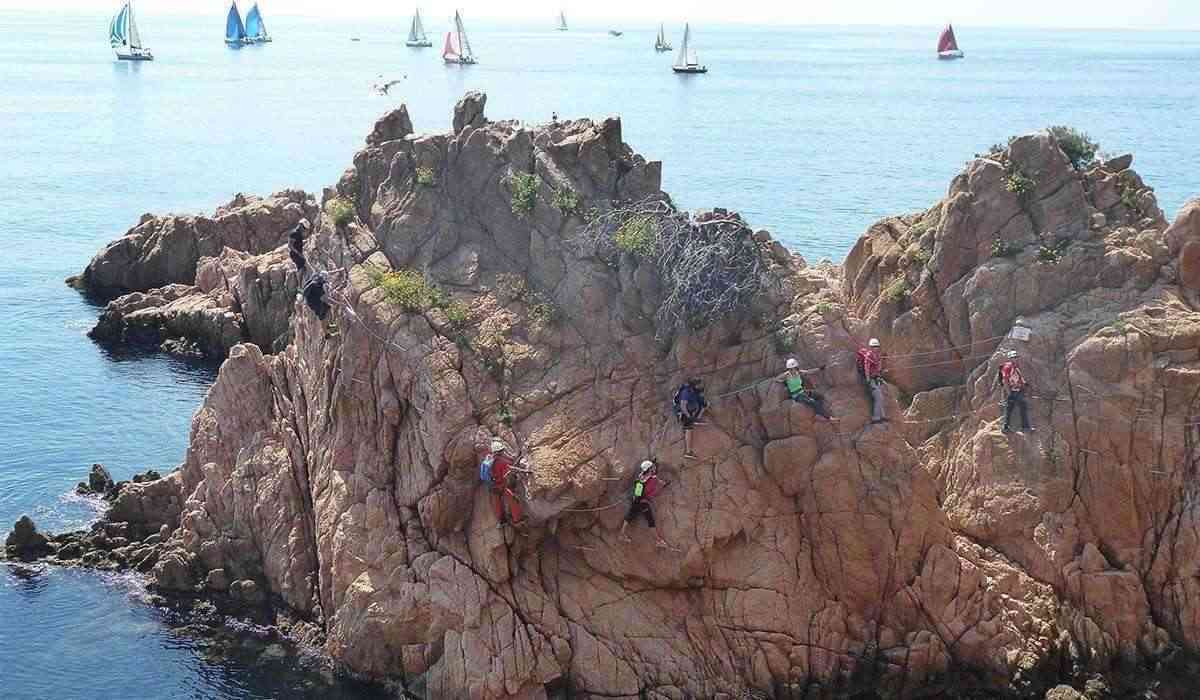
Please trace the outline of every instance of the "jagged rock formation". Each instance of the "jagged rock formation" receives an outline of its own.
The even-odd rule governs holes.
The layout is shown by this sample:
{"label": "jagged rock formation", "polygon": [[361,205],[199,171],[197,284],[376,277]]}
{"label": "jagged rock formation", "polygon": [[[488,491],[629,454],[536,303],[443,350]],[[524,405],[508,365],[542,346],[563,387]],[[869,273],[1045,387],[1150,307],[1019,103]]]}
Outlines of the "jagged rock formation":
{"label": "jagged rock formation", "polygon": [[80,275],[67,282],[103,296],[121,294],[110,302],[90,335],[101,340],[158,344],[187,348],[212,357],[223,358],[236,343],[252,342],[271,352],[286,345],[290,312],[300,281],[281,246],[286,244],[286,231],[302,218],[315,218],[316,205],[304,191],[283,191],[265,199],[239,195],[212,216],[143,216],[138,225],[98,254]]}
{"label": "jagged rock formation", "polygon": [[[414,135],[406,112],[385,116],[336,188],[355,208],[354,220],[341,227],[323,215],[309,246],[318,266],[350,271],[333,339],[308,312],[291,314],[291,343],[273,355],[252,344],[235,345],[196,418],[185,464],[163,483],[183,505],[154,569],[160,589],[230,591],[299,620],[332,657],[359,674],[395,680],[427,697],[536,698],[563,684],[580,697],[807,697],[861,683],[883,694],[905,695],[960,670],[991,686],[1030,692],[1049,679],[1105,671],[1117,662],[1152,663],[1175,645],[1195,650],[1200,641],[1200,541],[1193,504],[1200,376],[1200,215],[1194,203],[1169,227],[1126,157],[1077,173],[1049,135],[1023,136],[1002,152],[972,161],[942,202],[918,215],[885,220],[868,231],[842,267],[808,267],[760,235],[762,290],[738,317],[661,342],[652,319],[664,296],[662,277],[635,253],[599,254],[577,245],[588,223],[577,213],[650,198],[661,200],[660,169],[623,145],[619,120],[578,120],[530,129],[484,119],[482,95],[460,102],[451,134]],[[531,523],[519,532],[499,527],[475,468],[492,434],[521,447],[528,469],[521,491]],[[650,452],[659,458],[671,483],[656,505],[672,550],[656,550],[650,536],[625,545],[617,539],[632,467]],[[1034,381],[1034,434],[1001,435],[992,384],[999,351],[1018,348]],[[868,405],[848,356],[871,333],[884,338],[896,391],[889,396],[891,424],[869,425]],[[693,374],[706,378],[714,404],[709,424],[694,432],[697,461],[681,460],[681,436],[665,410],[672,389]],[[790,354],[828,369],[818,381],[839,423],[823,423],[769,382]],[[440,289],[397,296],[379,284],[387,270],[411,270]],[[1028,342],[1007,337],[1018,319],[1032,332]]]}

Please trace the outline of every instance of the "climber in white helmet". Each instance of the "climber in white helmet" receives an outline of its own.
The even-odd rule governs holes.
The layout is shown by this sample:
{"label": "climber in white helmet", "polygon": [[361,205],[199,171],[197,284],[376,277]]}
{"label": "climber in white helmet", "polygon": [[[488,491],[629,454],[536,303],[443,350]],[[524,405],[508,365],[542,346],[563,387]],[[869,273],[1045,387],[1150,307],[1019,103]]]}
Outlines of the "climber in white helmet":
{"label": "climber in white helmet", "polygon": [[655,519],[651,502],[667,484],[661,481],[657,475],[658,467],[654,461],[646,459],[639,466],[633,489],[633,500],[627,513],[624,518],[620,531],[620,539],[625,542],[633,542],[626,532],[628,525],[640,515],[644,517],[647,525],[655,530],[656,540],[656,546],[660,548],[666,548],[670,546],[663,537]]}
{"label": "climber in white helmet", "polygon": [[1025,394],[1028,383],[1021,370],[1018,363],[1019,354],[1014,350],[1010,350],[1005,355],[1006,360],[1000,367],[996,376],[995,386],[1002,387],[1006,391],[1004,424],[1002,429],[1004,433],[1009,433],[1012,414],[1015,407],[1019,408],[1022,420],[1023,432],[1034,432],[1028,417],[1028,409]]}
{"label": "climber in white helmet", "polygon": [[811,369],[801,369],[799,361],[795,358],[790,358],[785,362],[786,372],[778,378],[785,386],[791,400],[807,405],[812,408],[816,415],[827,420],[831,418],[824,405],[824,397],[810,388],[805,377],[825,370],[825,365]]}
{"label": "climber in white helmet", "polygon": [[859,348],[856,354],[856,364],[859,375],[864,384],[871,403],[871,423],[878,423],[885,422],[883,390],[884,385],[881,346],[880,341],[876,338],[870,338],[866,348]]}

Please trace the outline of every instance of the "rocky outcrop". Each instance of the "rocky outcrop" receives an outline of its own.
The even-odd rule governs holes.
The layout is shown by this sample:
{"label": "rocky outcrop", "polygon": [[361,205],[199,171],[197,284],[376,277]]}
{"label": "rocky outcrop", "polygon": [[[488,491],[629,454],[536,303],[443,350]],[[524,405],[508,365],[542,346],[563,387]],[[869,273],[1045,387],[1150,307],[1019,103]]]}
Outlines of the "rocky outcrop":
{"label": "rocky outcrop", "polygon": [[32,561],[47,555],[53,551],[46,536],[37,531],[36,524],[27,516],[22,516],[14,525],[13,529],[5,539],[5,554],[7,558],[26,561]]}
{"label": "rocky outcrop", "polygon": [[284,191],[266,199],[239,195],[211,217],[174,216],[156,217],[148,215],[123,238],[99,253],[80,276],[67,281],[99,294],[126,292],[109,303],[90,335],[98,340],[154,345],[222,359],[235,344],[251,341],[271,353],[287,345],[288,323],[301,280],[286,253],[286,232],[302,218],[313,219],[319,214],[314,202],[302,191]]}
{"label": "rocky outcrop", "polygon": [[[578,697],[814,697],[857,688],[903,697],[963,674],[1025,695],[1127,663],[1152,666],[1174,649],[1200,646],[1200,540],[1191,503],[1200,369],[1200,321],[1183,263],[1197,233],[1189,208],[1169,231],[1151,193],[1123,157],[1079,173],[1048,134],[1030,135],[968,165],[942,201],[924,213],[885,220],[868,230],[842,267],[806,265],[727,211],[683,216],[660,190],[660,168],[623,144],[619,119],[568,121],[534,129],[484,119],[482,96],[458,106],[453,134],[413,135],[405,114],[385,117],[335,189],[355,210],[344,226],[322,218],[311,240],[316,265],[349,271],[334,338],[309,313],[290,316],[290,344],[272,356],[253,344],[234,345],[194,422],[186,462],[168,480],[182,507],[152,571],[160,590],[226,596],[285,615],[346,668],[428,697],[537,698],[565,686]],[[743,284],[755,291],[725,320],[665,333],[655,320],[687,279],[657,266],[675,243],[704,245],[719,236],[745,241],[754,280],[719,278],[706,292]],[[479,454],[496,435],[522,453],[519,496],[529,518],[521,529],[500,527],[477,471]],[[1018,348],[1032,378],[1035,433],[1003,435],[991,385],[1001,352]],[[666,550],[640,529],[632,545],[618,540],[634,464],[655,455],[670,483],[655,504]],[[708,423],[692,434],[697,460],[682,460],[682,436],[664,407],[675,386],[691,375],[705,378],[713,404]],[[873,425],[850,355],[871,334],[885,340],[890,423]],[[826,370],[816,379],[838,421],[820,421],[771,382],[789,355]],[[662,214],[620,217],[634,202]],[[658,242],[669,224],[688,235]]]}

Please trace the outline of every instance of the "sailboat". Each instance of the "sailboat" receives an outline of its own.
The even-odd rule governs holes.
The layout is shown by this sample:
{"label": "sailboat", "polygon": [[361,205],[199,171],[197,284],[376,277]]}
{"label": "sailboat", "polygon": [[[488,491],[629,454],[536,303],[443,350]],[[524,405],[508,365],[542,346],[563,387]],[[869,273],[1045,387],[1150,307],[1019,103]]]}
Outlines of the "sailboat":
{"label": "sailboat", "polygon": [[131,0],[126,0],[119,11],[110,22],[110,44],[119,60],[142,61],[153,60],[153,56],[149,49],[142,46],[140,35],[136,23]]}
{"label": "sailboat", "polygon": [[564,12],[560,10],[560,17],[559,15],[557,30],[560,31],[568,31],[568,26],[566,21]]}
{"label": "sailboat", "polygon": [[246,43],[262,43],[271,42],[272,40],[266,31],[257,2],[256,1],[246,16],[245,23]]}
{"label": "sailboat", "polygon": [[671,51],[673,48],[671,44],[666,39],[664,26],[660,22],[660,29],[657,36],[655,44],[655,50],[658,52],[664,52]]}
{"label": "sailboat", "polygon": [[431,47],[432,43],[429,39],[424,28],[418,7],[412,19],[410,30],[406,43],[407,47]]}
{"label": "sailboat", "polygon": [[453,30],[447,32],[443,51],[443,59],[445,63],[450,64],[470,65],[478,62],[471,49],[460,14],[456,11]]}
{"label": "sailboat", "polygon": [[673,71],[677,73],[700,74],[707,72],[707,67],[699,63],[698,56],[696,50],[690,47],[690,26],[685,23],[685,30],[680,50],[676,57],[673,67]]}
{"label": "sailboat", "polygon": [[247,37],[244,25],[239,11],[236,4],[236,0],[233,0],[227,18],[225,41],[226,44],[232,47],[239,47],[247,43]]}
{"label": "sailboat", "polygon": [[947,24],[939,38],[937,50],[939,59],[958,59],[963,58],[964,54],[958,47],[955,35],[951,24]]}

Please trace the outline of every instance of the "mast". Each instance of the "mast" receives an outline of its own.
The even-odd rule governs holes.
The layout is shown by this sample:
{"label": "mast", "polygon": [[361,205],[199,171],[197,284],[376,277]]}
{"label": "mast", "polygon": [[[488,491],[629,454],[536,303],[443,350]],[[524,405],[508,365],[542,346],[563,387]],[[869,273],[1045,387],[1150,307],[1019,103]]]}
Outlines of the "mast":
{"label": "mast", "polygon": [[411,22],[410,31],[408,38],[408,42],[415,42],[419,41],[419,36],[418,32],[419,26],[419,13],[415,14]]}

